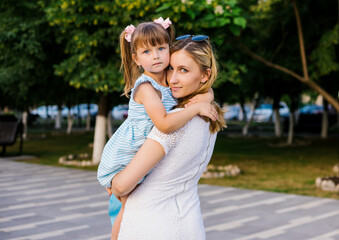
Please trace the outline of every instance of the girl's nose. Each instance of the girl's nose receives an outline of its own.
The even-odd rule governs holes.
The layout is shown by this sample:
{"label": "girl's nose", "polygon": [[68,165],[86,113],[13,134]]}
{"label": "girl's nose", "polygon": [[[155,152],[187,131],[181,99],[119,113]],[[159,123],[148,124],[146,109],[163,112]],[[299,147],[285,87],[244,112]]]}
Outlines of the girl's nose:
{"label": "girl's nose", "polygon": [[153,57],[155,58],[153,59],[158,59],[159,57],[159,53],[156,51],[154,51]]}

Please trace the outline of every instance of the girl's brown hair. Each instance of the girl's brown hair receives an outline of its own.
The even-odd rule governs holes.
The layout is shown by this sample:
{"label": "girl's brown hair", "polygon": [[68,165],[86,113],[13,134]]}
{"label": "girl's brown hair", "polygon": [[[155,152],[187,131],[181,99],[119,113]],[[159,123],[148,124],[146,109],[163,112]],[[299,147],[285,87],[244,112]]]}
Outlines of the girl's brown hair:
{"label": "girl's brown hair", "polygon": [[[200,41],[193,41],[191,36],[182,40],[176,42],[171,49],[171,54],[178,51],[183,50],[190,55],[193,60],[199,65],[201,72],[202,72],[208,75],[208,69],[210,69],[210,75],[207,81],[201,84],[201,86],[193,93],[188,96],[183,97],[178,99],[177,108],[184,108],[191,98],[198,94],[202,94],[207,92],[212,86],[217,77],[218,73],[218,69],[217,64],[212,48],[208,39]],[[216,109],[220,117],[216,121],[210,120],[212,119],[206,117],[202,117],[206,122],[210,122],[210,130],[212,133],[217,132],[223,129],[226,125],[224,118],[224,112],[215,101],[211,103]]]}
{"label": "girl's brown hair", "polygon": [[125,30],[120,34],[121,59],[122,59],[120,70],[123,71],[125,83],[124,93],[127,97],[129,92],[133,87],[136,80],[141,74],[138,66],[132,58],[132,55],[135,54],[138,47],[153,46],[162,44],[167,43],[171,46],[175,33],[173,25],[170,25],[166,30],[160,24],[153,22],[145,22],[138,25],[133,33],[131,38],[131,42],[128,42],[125,38],[126,33]]}

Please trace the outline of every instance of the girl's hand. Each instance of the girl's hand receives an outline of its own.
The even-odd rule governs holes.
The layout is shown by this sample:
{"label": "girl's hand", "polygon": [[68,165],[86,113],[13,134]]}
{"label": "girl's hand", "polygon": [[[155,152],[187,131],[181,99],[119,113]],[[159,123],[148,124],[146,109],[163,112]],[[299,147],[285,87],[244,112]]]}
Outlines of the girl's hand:
{"label": "girl's hand", "polygon": [[214,101],[214,93],[212,89],[210,88],[207,93],[201,94],[199,94],[190,99],[188,104],[184,105],[187,106],[192,105],[192,104],[200,102],[206,102],[210,103]]}
{"label": "girl's hand", "polygon": [[109,196],[113,195],[112,194],[111,188],[106,188],[107,193],[108,191]]}
{"label": "girl's hand", "polygon": [[198,115],[207,117],[214,121],[216,121],[219,117],[219,115],[217,111],[213,105],[207,102],[198,102],[200,103],[196,103],[190,107],[197,107],[198,109]]}
{"label": "girl's hand", "polygon": [[[111,188],[106,188],[106,189],[109,194],[110,197],[112,195],[112,191]],[[119,196],[114,196],[120,201],[121,203],[121,197]],[[125,196],[128,197],[129,193],[128,195]]]}

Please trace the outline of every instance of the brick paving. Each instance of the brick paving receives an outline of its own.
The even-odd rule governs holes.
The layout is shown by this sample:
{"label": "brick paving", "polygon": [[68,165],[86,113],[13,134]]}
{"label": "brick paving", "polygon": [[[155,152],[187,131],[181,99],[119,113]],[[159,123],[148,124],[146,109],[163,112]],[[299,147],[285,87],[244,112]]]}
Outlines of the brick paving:
{"label": "brick paving", "polygon": [[[53,240],[57,239],[68,240],[92,240],[109,239],[111,226],[107,213],[108,203],[108,197],[106,192],[97,181],[95,172],[81,170],[31,164],[4,158],[0,158],[0,239],[13,240],[42,239]],[[339,240],[339,201],[336,200],[277,193],[204,185],[199,185],[199,193],[206,232],[208,240],[257,240],[261,239],[278,240]]]}

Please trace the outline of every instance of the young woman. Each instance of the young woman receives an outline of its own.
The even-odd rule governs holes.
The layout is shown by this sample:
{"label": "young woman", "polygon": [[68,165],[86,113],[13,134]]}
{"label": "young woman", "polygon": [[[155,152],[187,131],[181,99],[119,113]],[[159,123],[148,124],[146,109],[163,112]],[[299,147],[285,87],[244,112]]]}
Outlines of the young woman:
{"label": "young woman", "polygon": [[[167,114],[167,112],[175,106],[176,102],[171,93],[166,81],[166,70],[168,66],[170,57],[170,46],[172,42],[174,33],[174,29],[169,19],[164,20],[160,18],[150,22],[145,22],[141,23],[136,27],[130,25],[121,33],[120,38],[121,54],[122,62],[121,66],[124,71],[125,87],[125,95],[131,94],[129,105],[128,117],[107,143],[103,151],[100,164],[98,168],[97,177],[100,183],[109,190],[111,182],[115,175],[123,169],[134,156],[146,139],[147,136],[154,125],[163,132],[170,133],[182,127],[193,117],[198,114],[202,115],[215,119],[217,114],[210,103],[213,99],[213,94],[208,93],[199,95],[200,98],[205,98],[205,100],[186,108],[182,111],[175,113]],[[109,213],[113,226],[112,233],[112,239],[116,239],[124,209],[125,197],[118,199],[113,195],[111,195],[109,206]]]}
{"label": "young woman", "polygon": [[[158,130],[156,126],[152,129],[147,139],[127,167],[116,175],[112,181],[112,192],[117,196],[123,196],[130,194],[126,203],[118,239],[142,239],[148,240],[169,239],[189,239],[196,240],[205,239],[205,235],[197,190],[197,183],[211,157],[216,139],[216,133],[225,126],[221,109],[214,103],[220,117],[215,121],[203,117],[195,116],[185,126],[170,134],[165,134]],[[193,36],[187,35],[178,38],[171,51],[170,67],[168,71],[168,80],[174,97],[178,98],[177,108],[173,111],[181,111],[191,98],[198,94],[205,93],[210,89],[217,75],[217,68],[215,59],[207,36]],[[140,185],[132,192],[139,182],[148,172],[148,175]]]}

